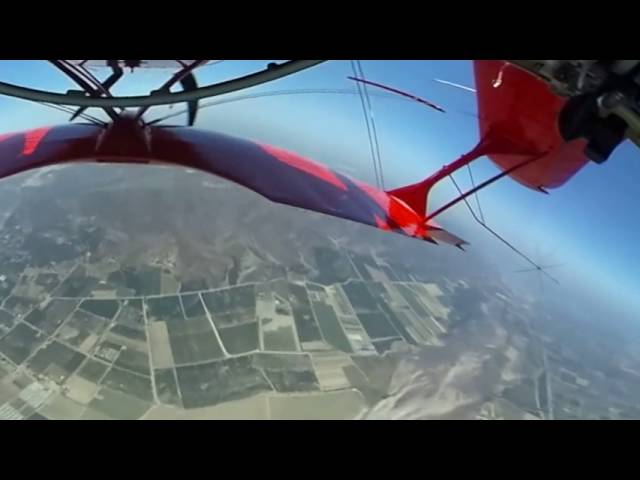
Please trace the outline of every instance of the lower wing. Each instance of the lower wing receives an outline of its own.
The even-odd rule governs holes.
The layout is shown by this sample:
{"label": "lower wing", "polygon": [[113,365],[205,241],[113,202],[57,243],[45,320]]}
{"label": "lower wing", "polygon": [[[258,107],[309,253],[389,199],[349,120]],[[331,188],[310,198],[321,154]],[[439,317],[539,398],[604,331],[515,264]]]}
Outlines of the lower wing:
{"label": "lower wing", "polygon": [[110,139],[103,127],[87,125],[70,124],[56,127],[40,129],[0,137],[0,178],[24,171],[55,164],[76,162],[157,163],[178,165],[203,171],[227,179],[252,190],[275,202],[314,211],[435,243],[447,243],[461,248],[466,242],[431,222],[426,222],[424,216],[413,209],[400,198],[331,170],[327,167],[295,154],[279,148],[208,131],[185,127],[149,127],[147,148],[123,149],[127,139]]}

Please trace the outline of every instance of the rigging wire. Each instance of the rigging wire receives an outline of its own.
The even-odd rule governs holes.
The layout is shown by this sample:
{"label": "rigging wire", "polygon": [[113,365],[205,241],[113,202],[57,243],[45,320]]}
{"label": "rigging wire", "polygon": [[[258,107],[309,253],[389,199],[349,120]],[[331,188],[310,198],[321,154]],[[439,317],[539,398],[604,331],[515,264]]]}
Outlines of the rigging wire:
{"label": "rigging wire", "polygon": [[[206,102],[199,106],[199,110],[242,100],[247,100],[259,98],[286,95],[328,94],[345,95],[359,95],[358,90],[344,89],[289,89],[287,90],[279,90],[240,95]],[[387,93],[369,92],[369,96],[398,101],[414,103],[412,99]],[[188,113],[188,109],[183,109],[176,112],[172,112],[147,122],[147,125],[152,125]],[[464,115],[476,117],[478,116],[474,113],[462,110],[458,110],[454,112]]]}
{"label": "rigging wire", "polygon": [[[512,250],[532,265],[540,272],[545,275],[559,285],[559,281],[545,271],[537,264],[526,255],[515,247],[494,230],[479,219],[466,198],[462,198],[464,202],[474,219],[479,224]],[[459,194],[463,197],[463,193],[459,186],[451,174],[449,176]]]}
{"label": "rigging wire", "polygon": [[[362,85],[365,99],[372,127],[373,139],[380,178],[381,188],[384,189],[384,177],[380,151],[377,133],[371,101],[368,92],[367,84],[366,83]],[[356,60],[355,64],[358,70],[359,75],[364,81],[366,79],[360,60]]]}
{"label": "rigging wire", "polygon": [[[73,114],[75,110],[71,107],[68,107],[60,105],[52,104],[44,102],[34,102],[40,105],[55,109],[66,113]],[[103,121],[91,115],[82,113],[84,114],[80,114],[80,118],[82,118],[96,125],[102,126],[106,126],[106,122]]]}
{"label": "rigging wire", "polygon": [[[371,153],[372,162],[373,162],[376,185],[379,189],[382,187],[377,163],[371,128],[369,121],[369,116],[367,113],[367,109],[364,96],[362,90],[362,86],[358,84],[358,92],[360,99],[364,118],[368,136],[370,149]],[[354,75],[358,75],[357,69],[354,60],[351,60],[351,67]]]}
{"label": "rigging wire", "polygon": [[[242,100],[246,100],[267,97],[285,95],[329,94],[344,95],[359,95],[358,90],[344,89],[292,89],[288,90],[280,90],[241,95],[236,95],[234,97],[206,102],[199,106],[200,109],[231,103]],[[148,125],[156,124],[162,121],[182,115],[188,112],[187,108],[179,111],[170,113],[166,115],[147,122]],[[409,102],[413,102],[410,99],[386,93],[369,93],[369,95],[390,100]]]}
{"label": "rigging wire", "polygon": [[[475,192],[474,197],[475,197],[479,213],[483,223],[485,220],[482,209],[480,203],[479,196],[479,192]],[[470,164],[467,164],[467,167],[472,187],[472,189],[476,187]]]}

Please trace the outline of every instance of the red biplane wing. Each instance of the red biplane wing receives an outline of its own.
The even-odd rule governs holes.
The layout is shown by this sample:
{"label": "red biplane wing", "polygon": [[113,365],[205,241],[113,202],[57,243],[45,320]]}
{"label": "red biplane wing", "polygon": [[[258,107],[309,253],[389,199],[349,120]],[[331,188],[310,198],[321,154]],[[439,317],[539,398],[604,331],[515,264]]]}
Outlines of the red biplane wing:
{"label": "red biplane wing", "polygon": [[24,171],[49,165],[74,162],[158,163],[178,165],[210,173],[244,186],[276,202],[318,212],[435,243],[446,243],[461,247],[467,243],[431,222],[400,198],[348,177],[303,157],[276,147],[188,127],[149,127],[144,136],[139,129],[118,129],[114,125],[107,130],[97,126],[70,124],[7,135],[0,138],[0,178]]}

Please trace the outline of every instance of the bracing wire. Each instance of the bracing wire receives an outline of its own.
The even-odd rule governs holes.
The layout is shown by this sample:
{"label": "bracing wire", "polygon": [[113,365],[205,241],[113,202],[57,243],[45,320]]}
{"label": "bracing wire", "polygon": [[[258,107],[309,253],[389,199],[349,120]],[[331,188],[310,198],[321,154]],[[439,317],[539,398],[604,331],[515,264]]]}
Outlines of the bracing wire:
{"label": "bracing wire", "polygon": [[[74,108],[70,107],[42,102],[35,102],[41,105],[51,108],[70,114],[74,114]],[[82,113],[80,117],[94,124],[102,126],[106,125],[106,123],[94,116],[87,114]]]}
{"label": "bracing wire", "polygon": [[[373,140],[371,128],[369,121],[369,116],[367,112],[367,108],[364,95],[362,91],[362,86],[358,84],[358,93],[360,98],[362,109],[368,136],[372,160],[374,168],[374,173],[377,187],[382,188],[381,180],[378,169],[378,164],[376,160],[376,155]],[[358,73],[357,68],[354,60],[351,60],[351,67],[353,72],[357,77]]]}
{"label": "bracing wire", "polygon": [[[384,177],[380,151],[378,138],[371,101],[368,92],[367,84],[363,84],[362,87],[372,128],[373,138],[373,143],[375,148],[377,165],[380,177],[381,188],[384,189]],[[355,64],[361,79],[366,80],[366,78],[360,61],[356,59]]]}
{"label": "bracing wire", "polygon": [[[533,266],[540,272],[545,275],[559,285],[559,281],[545,271],[537,264],[526,255],[515,247],[494,230],[479,219],[466,198],[462,198],[464,202],[474,219],[479,224],[513,251],[524,259]],[[463,197],[463,193],[459,186],[451,174],[449,176],[459,194]]]}
{"label": "bracing wire", "polygon": [[[565,265],[563,264],[556,264],[554,265],[541,265],[540,268],[546,270],[552,268],[557,268]],[[527,268],[525,269],[515,270],[514,273],[521,273],[530,272],[538,270],[538,268]]]}
{"label": "bracing wire", "polygon": [[[482,209],[480,203],[479,197],[479,193],[475,191],[474,197],[475,197],[479,213],[483,223],[485,222],[485,220]],[[475,183],[470,164],[467,164],[467,167],[472,187],[472,188],[476,188]]]}
{"label": "bracing wire", "polygon": [[[251,94],[238,95],[228,98],[221,99],[203,103],[199,108],[200,110],[214,106],[217,106],[238,101],[267,97],[286,95],[330,94],[341,95],[359,95],[358,90],[346,89],[291,89],[289,90],[279,90],[263,92],[259,92]],[[152,120],[146,123],[152,125],[187,113],[188,109],[183,109]],[[389,100],[408,102],[412,102],[412,100],[386,93],[377,93],[369,92],[369,96],[373,96]]]}

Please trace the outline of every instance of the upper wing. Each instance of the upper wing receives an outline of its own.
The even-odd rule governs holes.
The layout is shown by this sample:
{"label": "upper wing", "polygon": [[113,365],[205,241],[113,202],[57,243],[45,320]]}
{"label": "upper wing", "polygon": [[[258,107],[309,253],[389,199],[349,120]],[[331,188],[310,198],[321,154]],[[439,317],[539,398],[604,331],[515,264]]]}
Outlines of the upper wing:
{"label": "upper wing", "polygon": [[[183,68],[196,62],[199,60],[118,60],[119,65],[123,68],[125,68],[135,64],[135,68],[159,68],[174,69]],[[109,60],[67,60],[76,65],[88,68],[107,68]],[[209,60],[204,64],[209,64],[221,62],[223,60]]]}
{"label": "upper wing", "polygon": [[426,224],[424,216],[416,212],[402,200],[364,183],[351,179],[320,164],[279,148],[212,132],[185,127],[166,128],[150,127],[148,131],[148,149],[141,149],[139,140],[119,131],[117,137],[112,137],[100,127],[72,124],[63,126],[15,134],[0,140],[0,177],[52,164],[76,161],[107,161],[131,163],[167,163],[205,171],[249,188],[273,201],[349,220],[424,240],[448,243],[458,246],[466,244],[463,240],[443,230],[435,224]]}

